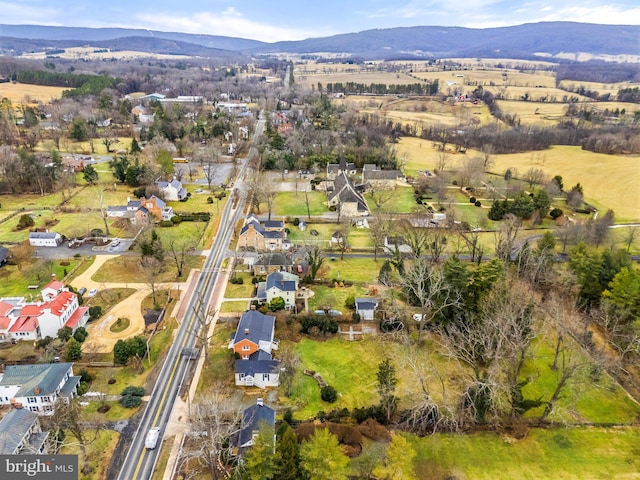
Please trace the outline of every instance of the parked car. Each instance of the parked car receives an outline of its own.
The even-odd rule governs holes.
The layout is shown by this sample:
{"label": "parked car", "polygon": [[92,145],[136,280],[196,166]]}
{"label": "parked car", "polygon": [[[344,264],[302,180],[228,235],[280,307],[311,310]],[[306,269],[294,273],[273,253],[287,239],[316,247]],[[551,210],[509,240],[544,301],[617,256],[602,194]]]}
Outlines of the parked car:
{"label": "parked car", "polygon": [[82,287],[78,290],[78,294],[81,296],[84,295],[87,291],[88,290],[84,287]]}
{"label": "parked car", "polygon": [[116,247],[116,246],[120,245],[120,240],[118,239],[114,239],[113,241],[112,239],[111,245],[112,247]]}
{"label": "parked car", "polygon": [[90,290],[88,295],[90,298],[96,295],[98,291],[97,288],[94,288]]}

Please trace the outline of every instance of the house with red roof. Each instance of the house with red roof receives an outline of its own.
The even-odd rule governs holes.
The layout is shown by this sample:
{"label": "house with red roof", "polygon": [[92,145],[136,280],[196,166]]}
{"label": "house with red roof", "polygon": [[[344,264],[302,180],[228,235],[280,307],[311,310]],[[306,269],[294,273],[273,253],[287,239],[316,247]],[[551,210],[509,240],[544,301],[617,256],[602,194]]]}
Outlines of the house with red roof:
{"label": "house with red roof", "polygon": [[78,328],[85,326],[89,318],[88,307],[80,307],[77,294],[71,292],[60,282],[53,280],[41,290],[42,301],[26,303],[23,297],[16,297],[0,299],[0,341],[15,340],[35,340],[49,336],[55,338],[59,329],[68,326],[74,331]]}

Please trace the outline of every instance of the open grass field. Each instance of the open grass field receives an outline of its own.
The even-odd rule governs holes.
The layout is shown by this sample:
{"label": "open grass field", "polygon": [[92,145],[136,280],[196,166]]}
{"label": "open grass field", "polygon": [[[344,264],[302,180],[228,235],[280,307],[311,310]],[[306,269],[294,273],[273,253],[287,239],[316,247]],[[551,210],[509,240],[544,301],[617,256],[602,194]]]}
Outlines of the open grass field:
{"label": "open grass field", "polygon": [[318,278],[334,280],[338,278],[343,281],[348,281],[366,284],[376,282],[379,271],[382,261],[374,262],[369,258],[346,258],[340,261],[339,254],[336,253],[334,262],[327,258],[318,274]]}
{"label": "open grass field", "polygon": [[629,88],[640,87],[640,83],[626,82],[612,83],[590,82],[570,80],[565,79],[560,82],[561,87],[575,89],[583,85],[587,89],[597,91],[601,94],[606,93],[610,93],[617,94],[618,90],[625,88]]}
{"label": "open grass field", "polygon": [[65,88],[17,83],[8,82],[6,83],[0,83],[0,98],[8,98],[12,103],[17,104],[26,100],[29,102],[35,102],[35,101],[47,103],[55,99],[61,98],[62,93]]}
{"label": "open grass field", "polygon": [[381,205],[379,209],[376,206],[370,194],[366,194],[365,198],[371,212],[374,213],[382,212],[397,213],[424,212],[425,207],[417,204],[414,197],[414,189],[409,185],[402,186],[398,186],[390,193],[391,197]]}
{"label": "open grass field", "polygon": [[556,124],[564,118],[567,105],[560,103],[550,103],[533,101],[529,102],[525,102],[512,100],[499,100],[498,105],[503,113],[511,115],[517,115],[523,124],[532,125],[543,125],[547,126]]}
{"label": "open grass field", "polygon": [[309,299],[309,310],[312,311],[327,307],[340,311],[344,314],[350,314],[345,305],[346,299],[351,295],[358,297],[367,296],[368,290],[363,287],[357,285],[349,287],[332,287],[316,285],[310,288],[314,292],[314,296]]}
{"label": "open grass field", "polygon": [[522,440],[486,432],[462,435],[442,434],[420,438],[412,436],[407,437],[415,451],[414,470],[418,480],[443,480],[447,478],[466,480],[520,479],[527,480],[587,480],[614,479],[640,479],[640,457],[638,450],[640,431],[637,427],[613,428],[599,428],[582,427],[576,428],[531,429]]}
{"label": "open grass field", "polygon": [[[301,219],[307,219],[307,211],[305,193],[301,191],[296,194],[296,192],[279,192],[276,196],[274,202],[273,215],[280,216],[298,217]],[[326,193],[318,191],[312,191],[307,193],[309,201],[309,211],[312,216],[320,215],[328,211]],[[261,205],[261,211],[268,211],[266,202]]]}
{"label": "open grass field", "polygon": [[[139,265],[139,258],[132,256],[119,256],[109,260],[93,275],[92,280],[100,282],[146,283],[146,279]],[[166,259],[164,263],[165,269],[158,277],[157,282],[169,282],[176,281],[176,269],[171,259]],[[183,279],[187,278],[191,269],[201,267],[205,257],[187,255],[183,275]]]}
{"label": "open grass field", "polygon": [[541,169],[551,177],[562,175],[566,190],[579,182],[583,187],[586,200],[597,202],[596,206],[614,210],[617,222],[632,222],[640,220],[640,196],[637,187],[640,176],[640,158],[600,154],[582,150],[578,147],[568,146],[554,146],[550,149],[541,152],[506,155],[496,155],[494,171],[499,174],[509,168],[517,170],[519,174],[523,174],[531,167]]}
{"label": "open grass field", "polygon": [[243,282],[242,284],[233,284],[230,282],[228,282],[226,288],[224,298],[230,298],[228,299],[239,298],[244,298],[251,297],[254,290],[254,286],[251,282],[252,276],[248,273],[236,273],[236,278],[242,278]]}
{"label": "open grass field", "polygon": [[[65,270],[68,274],[84,260],[80,258],[71,258],[63,261],[57,260],[34,259],[29,263],[23,265],[21,272],[15,265],[5,265],[0,270],[0,297],[23,296],[27,297],[27,299],[31,296],[39,296],[39,289],[33,290],[27,287],[35,284],[40,288],[50,282],[52,274],[56,274],[56,278],[62,280],[65,276]],[[61,262],[68,262],[68,265],[62,265]]]}

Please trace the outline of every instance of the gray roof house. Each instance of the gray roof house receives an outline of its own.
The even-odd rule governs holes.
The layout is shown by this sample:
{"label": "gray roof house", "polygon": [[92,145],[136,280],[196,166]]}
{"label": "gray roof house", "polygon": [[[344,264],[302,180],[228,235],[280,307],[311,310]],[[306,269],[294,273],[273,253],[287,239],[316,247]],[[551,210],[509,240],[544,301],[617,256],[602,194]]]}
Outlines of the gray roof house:
{"label": "gray roof house", "polygon": [[261,282],[258,286],[258,299],[263,300],[270,303],[274,298],[281,297],[285,300],[285,306],[289,308],[295,305],[296,294],[298,287],[299,277],[294,274],[282,271],[276,271],[267,275],[266,282]]}
{"label": "gray roof house", "polygon": [[277,348],[277,343],[274,339],[275,320],[275,316],[266,315],[256,310],[249,310],[243,314],[240,320],[236,331],[229,344],[228,348],[231,348],[243,358],[248,360],[250,355],[258,350],[262,350],[268,353]]}
{"label": "gray roof house", "polygon": [[0,422],[0,454],[4,455],[25,454],[42,454],[47,453],[47,445],[46,441],[49,434],[42,431],[38,415],[26,409],[11,409]]}
{"label": "gray roof house", "polygon": [[344,171],[335,178],[333,185],[333,190],[328,193],[328,207],[340,208],[341,215],[353,217],[362,216],[366,216],[370,213],[367,204],[363,196],[356,189],[353,183]]}
{"label": "gray roof house", "polygon": [[62,237],[59,233],[46,231],[48,232],[29,232],[29,242],[31,246],[38,247],[55,247],[59,246],[62,242]]}
{"label": "gray roof house", "polygon": [[280,270],[291,272],[293,268],[293,261],[289,255],[278,252],[271,253],[266,253],[261,255],[252,263],[253,275],[264,275],[274,271],[282,271]]}
{"label": "gray roof house", "polygon": [[391,189],[395,188],[398,182],[406,182],[406,179],[403,173],[399,170],[383,170],[375,164],[365,164],[362,173],[362,183],[365,184],[367,189]]}
{"label": "gray roof house", "polygon": [[156,183],[163,195],[165,201],[179,201],[187,197],[187,190],[183,187],[181,182],[174,178],[171,182],[163,181],[157,181]]}
{"label": "gray roof house", "polygon": [[326,170],[327,178],[331,180],[335,179],[339,174],[345,173],[348,175],[356,175],[356,169],[354,163],[347,163],[343,156],[337,164],[327,164]]}
{"label": "gray roof house", "polygon": [[244,410],[237,445],[241,454],[244,449],[252,446],[261,424],[265,424],[273,430],[275,441],[275,411],[271,408],[264,405],[262,398],[258,398],[256,404]]}
{"label": "gray roof house", "polygon": [[356,311],[360,316],[361,320],[374,320],[375,311],[378,306],[378,300],[374,298],[370,298],[356,298],[355,301]]}
{"label": "gray roof house", "polygon": [[73,363],[51,363],[47,364],[19,365],[10,365],[6,367],[4,373],[0,375],[0,405],[10,405],[16,408],[24,408],[41,415],[51,415],[54,411],[54,405],[58,398],[70,398],[76,394],[80,376],[73,376]]}

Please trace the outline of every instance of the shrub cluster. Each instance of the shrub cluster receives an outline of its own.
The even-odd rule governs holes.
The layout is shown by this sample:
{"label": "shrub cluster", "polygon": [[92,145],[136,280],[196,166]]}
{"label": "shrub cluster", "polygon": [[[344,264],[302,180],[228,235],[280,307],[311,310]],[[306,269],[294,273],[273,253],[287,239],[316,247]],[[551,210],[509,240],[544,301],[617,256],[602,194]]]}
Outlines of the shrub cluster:
{"label": "shrub cluster", "polygon": [[317,328],[318,333],[323,335],[334,334],[338,332],[338,323],[334,320],[326,316],[312,315],[304,316],[300,319],[302,328],[301,329],[302,333],[307,334],[311,334],[312,328],[315,332]]}
{"label": "shrub cluster", "polygon": [[128,408],[135,408],[141,404],[141,398],[145,393],[144,387],[140,387],[128,386],[122,392],[120,397],[119,402],[123,407]]}

